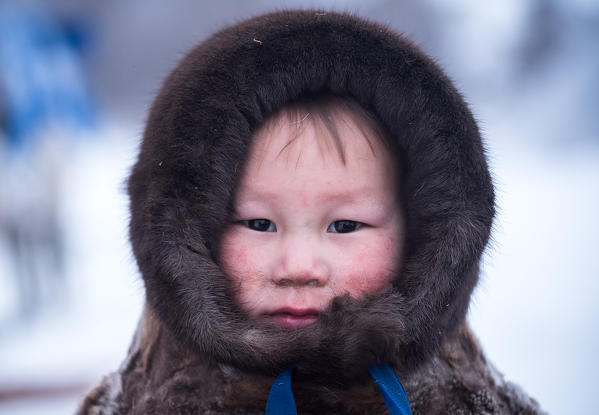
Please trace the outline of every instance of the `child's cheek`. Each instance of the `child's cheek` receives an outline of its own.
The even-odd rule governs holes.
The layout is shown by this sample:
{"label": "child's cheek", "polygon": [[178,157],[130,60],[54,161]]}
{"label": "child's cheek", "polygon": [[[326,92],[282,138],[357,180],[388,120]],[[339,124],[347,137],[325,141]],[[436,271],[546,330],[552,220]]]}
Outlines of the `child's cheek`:
{"label": "child's cheek", "polygon": [[391,281],[394,275],[394,270],[397,269],[398,251],[397,242],[396,238],[385,236],[378,236],[367,243],[362,244],[350,255],[346,257],[345,266],[340,271],[338,285],[342,292],[348,293],[355,298],[361,298],[366,294],[378,291],[387,286]]}
{"label": "child's cheek", "polygon": [[221,248],[221,263],[228,278],[238,285],[242,285],[246,283],[248,279],[252,279],[256,274],[258,268],[256,253],[242,235],[236,232],[231,232],[223,237]]}

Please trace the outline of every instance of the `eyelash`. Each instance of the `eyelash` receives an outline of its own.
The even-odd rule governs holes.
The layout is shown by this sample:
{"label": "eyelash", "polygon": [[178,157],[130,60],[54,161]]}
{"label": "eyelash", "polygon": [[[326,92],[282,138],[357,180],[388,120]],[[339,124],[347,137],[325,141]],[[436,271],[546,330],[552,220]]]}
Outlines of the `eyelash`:
{"label": "eyelash", "polygon": [[[349,233],[354,232],[363,227],[365,224],[360,222],[349,220],[339,220],[331,223],[327,228],[327,232],[334,233]],[[239,223],[252,230],[260,232],[276,232],[276,225],[270,219],[259,219],[241,220]],[[347,229],[348,226],[351,229]],[[341,230],[338,228],[341,227]]]}
{"label": "eyelash", "polygon": [[[331,223],[327,229],[327,232],[336,233],[349,233],[354,232],[361,228],[365,224],[360,222],[349,220],[339,220]],[[351,229],[344,232],[337,229],[335,225],[341,226],[342,228],[348,226],[351,228]]]}
{"label": "eyelash", "polygon": [[[267,219],[252,219],[248,220],[243,220],[239,221],[242,225],[252,230],[260,232],[276,232],[276,225],[271,221]],[[266,228],[263,227],[266,225]]]}

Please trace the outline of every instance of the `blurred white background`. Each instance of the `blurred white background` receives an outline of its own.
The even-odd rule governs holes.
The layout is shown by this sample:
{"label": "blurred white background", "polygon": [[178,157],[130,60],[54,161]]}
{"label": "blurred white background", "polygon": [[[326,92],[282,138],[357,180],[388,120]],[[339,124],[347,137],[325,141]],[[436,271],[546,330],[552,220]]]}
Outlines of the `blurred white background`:
{"label": "blurred white background", "polygon": [[[551,414],[595,414],[599,405],[599,309],[595,300],[599,292],[599,219],[599,116],[599,0],[508,0],[493,2],[425,0],[333,1],[221,1],[208,7],[192,0],[26,1],[5,1],[0,4],[0,172],[0,414],[72,414],[82,394],[104,374],[117,368],[127,349],[143,304],[143,288],[127,239],[127,202],[123,183],[135,158],[148,106],[166,74],[192,45],[222,26],[279,7],[315,7],[354,12],[380,21],[411,37],[440,63],[464,94],[482,128],[497,189],[499,212],[492,241],[484,260],[482,278],[468,314],[488,356],[509,379],[519,384]],[[12,108],[25,108],[26,117],[18,118]],[[24,106],[28,99],[45,105]],[[53,94],[71,99],[57,102]],[[24,42],[32,31],[35,42]]]}

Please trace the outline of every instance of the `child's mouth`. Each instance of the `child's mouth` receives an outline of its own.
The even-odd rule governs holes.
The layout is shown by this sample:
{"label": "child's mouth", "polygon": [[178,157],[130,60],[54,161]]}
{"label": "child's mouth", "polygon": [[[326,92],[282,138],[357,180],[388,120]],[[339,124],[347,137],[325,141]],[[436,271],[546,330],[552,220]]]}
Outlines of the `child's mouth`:
{"label": "child's mouth", "polygon": [[314,309],[304,309],[282,308],[266,315],[267,317],[276,324],[289,329],[305,327],[316,322],[319,314],[318,310]]}

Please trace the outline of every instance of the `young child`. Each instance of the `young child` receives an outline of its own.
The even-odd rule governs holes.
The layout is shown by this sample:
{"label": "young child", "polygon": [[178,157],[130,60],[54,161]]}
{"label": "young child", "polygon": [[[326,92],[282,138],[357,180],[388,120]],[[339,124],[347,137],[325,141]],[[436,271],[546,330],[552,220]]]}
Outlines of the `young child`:
{"label": "young child", "polygon": [[222,233],[219,261],[231,283],[234,299],[249,316],[265,320],[290,329],[306,326],[317,321],[319,314],[326,310],[334,298],[346,295],[355,299],[386,289],[398,274],[404,234],[403,212],[400,207],[398,162],[387,148],[387,143],[375,121],[353,102],[326,96],[322,98],[313,98],[305,104],[288,105],[264,123],[255,134],[246,163],[235,192],[232,220]]}
{"label": "young child", "polygon": [[167,78],[151,109],[139,157],[128,182],[131,201],[131,243],[145,283],[147,304],[127,358],[118,372],[111,374],[85,398],[79,413],[257,414],[266,412],[308,414],[364,414],[409,413],[397,377],[402,380],[413,414],[541,414],[537,403],[508,381],[486,360],[465,320],[471,293],[477,281],[480,258],[489,237],[494,211],[493,190],[478,129],[464,101],[438,67],[410,43],[387,28],[350,15],[307,10],[278,12],[253,18],[220,31],[192,50]]}

